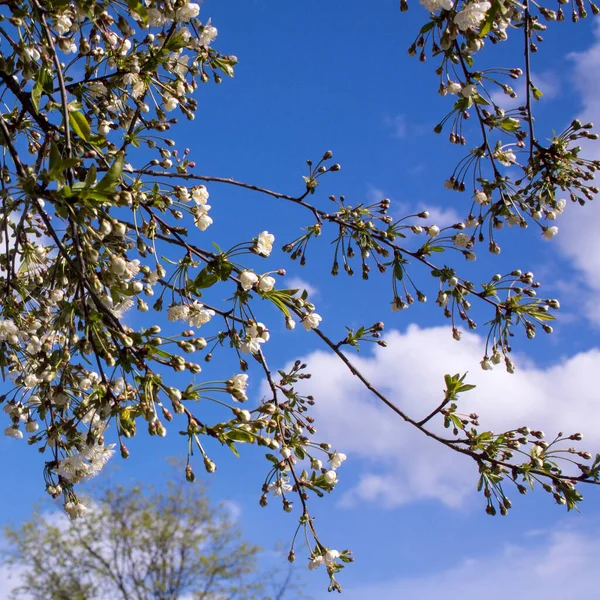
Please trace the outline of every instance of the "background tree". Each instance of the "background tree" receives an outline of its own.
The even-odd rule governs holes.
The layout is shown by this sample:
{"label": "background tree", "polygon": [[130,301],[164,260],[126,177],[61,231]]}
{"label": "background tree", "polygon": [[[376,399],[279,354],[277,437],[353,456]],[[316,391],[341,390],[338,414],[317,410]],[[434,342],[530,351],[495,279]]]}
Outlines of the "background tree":
{"label": "background tree", "polygon": [[[296,384],[310,377],[301,361],[277,372],[266,358],[274,317],[291,330],[299,323],[344,363],[353,375],[403,422],[462,458],[476,463],[488,514],[506,514],[511,506],[507,483],[522,494],[539,484],[559,503],[573,509],[582,498],[578,483],[599,483],[600,458],[573,446],[582,439],[578,432],[560,433],[549,438],[534,424],[494,433],[479,424],[485,417],[462,411],[458,397],[473,388],[460,373],[445,376],[446,389],[438,405],[410,415],[373,385],[352,361],[350,352],[367,342],[384,345],[382,321],[328,334],[308,293],[277,287],[277,278],[285,273],[281,263],[262,266],[273,250],[276,235],[268,231],[246,231],[243,219],[228,219],[223,236],[239,226],[239,239],[223,248],[212,237],[208,184],[234,186],[293,205],[307,216],[306,227],[282,249],[304,266],[321,236],[333,241],[332,275],[360,273],[365,281],[380,272],[391,278],[390,308],[396,312],[433,296],[456,340],[483,321],[489,326],[481,366],[486,371],[500,364],[513,373],[512,349],[540,331],[551,333],[557,299],[540,297],[540,283],[521,265],[476,285],[467,268],[482,248],[496,255],[501,249],[497,231],[505,226],[531,227],[549,241],[559,232],[553,222],[569,202],[583,204],[599,192],[592,182],[600,163],[583,158],[578,142],[597,138],[590,123],[575,121],[547,142],[540,139],[533,113],[540,94],[533,81],[531,63],[547,21],[564,20],[563,6],[556,11],[527,2],[422,0],[429,17],[408,52],[424,61],[428,53],[435,58],[439,94],[453,98],[451,109],[434,131],[449,130],[449,142],[461,146],[476,140],[448,177],[446,187],[472,197],[470,213],[461,221],[441,229],[426,211],[394,217],[387,199],[370,204],[341,196],[320,197],[320,183],[341,168],[328,150],[308,162],[301,189],[291,195],[233,179],[197,173],[191,151],[169,136],[181,116],[193,121],[198,105],[195,95],[200,85],[232,76],[238,58],[212,48],[218,32],[213,23],[199,18],[200,5],[192,1],[18,0],[2,4],[0,76],[5,107],[0,119],[2,216],[0,366],[11,382],[2,398],[9,421],[4,434],[36,446],[45,455],[44,474],[47,493],[63,497],[65,510],[75,519],[88,511],[75,492],[77,484],[98,474],[117,448],[125,459],[130,453],[125,443],[144,426],[151,436],[165,436],[169,422],[176,419],[187,445],[186,478],[195,479],[192,452],[198,453],[208,473],[217,470],[210,444],[214,440],[237,455],[240,443],[266,447],[267,474],[260,484],[262,506],[274,495],[287,512],[300,512],[288,559],[294,561],[296,541],[302,540],[310,569],[325,565],[332,590],[340,590],[334,576],[352,557],[318,537],[308,500],[334,490],[345,455],[318,438],[310,411],[315,397]],[[514,38],[520,65],[478,69],[477,55]],[[493,93],[500,89],[511,99],[516,94],[510,84],[524,78],[523,105],[505,109]],[[246,410],[248,376],[267,382],[269,392]],[[418,270],[433,276],[423,290],[415,284]],[[587,14],[582,0],[571,9],[575,21]],[[128,310],[151,315],[137,320],[124,317]],[[222,357],[225,374],[213,365]]]}
{"label": "background tree", "polygon": [[93,509],[86,519],[71,521],[56,513],[40,513],[19,527],[7,527],[4,532],[11,549],[5,554],[5,561],[22,569],[21,584],[14,592],[14,597],[38,600],[176,600],[184,596],[196,600],[226,599],[239,600],[302,597],[300,589],[291,578],[291,570],[287,578],[273,569],[261,571],[257,563],[261,549],[244,541],[239,527],[226,505],[212,506],[199,485],[183,486],[171,482],[163,493],[147,486],[104,488],[93,502]]}

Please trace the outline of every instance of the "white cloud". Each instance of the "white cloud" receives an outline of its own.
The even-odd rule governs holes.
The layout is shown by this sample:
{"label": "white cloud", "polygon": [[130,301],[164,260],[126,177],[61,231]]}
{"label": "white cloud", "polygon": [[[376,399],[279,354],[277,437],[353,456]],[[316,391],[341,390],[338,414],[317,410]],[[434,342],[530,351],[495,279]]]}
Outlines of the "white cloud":
{"label": "white cloud", "polygon": [[370,204],[381,202],[384,198],[388,198],[386,192],[382,189],[375,186],[371,184],[367,184],[367,199]]}
{"label": "white cloud", "polygon": [[[466,332],[461,342],[453,341],[448,327],[422,328],[412,325],[405,332],[391,331],[386,335],[387,349],[376,346],[374,351],[352,358],[358,369],[395,404],[413,418],[422,418],[441,402],[444,387],[443,374],[469,371],[468,381],[477,385],[476,389],[464,395],[459,403],[462,413],[476,412],[480,415],[481,429],[499,431],[526,426],[545,430],[549,436],[562,431],[569,434],[582,431],[586,442],[580,449],[594,450],[600,443],[600,430],[595,426],[600,420],[600,404],[596,394],[595,375],[600,369],[600,350],[596,349],[567,358],[556,355],[556,364],[542,369],[525,359],[518,359],[517,373],[511,376],[498,366],[492,372],[483,372],[478,365],[485,351],[482,337]],[[473,492],[476,484],[476,469],[473,461],[450,450],[405,423],[365,390],[361,383],[350,374],[338,358],[328,353],[319,351],[303,358],[312,376],[311,389],[319,391],[313,408],[320,439],[331,442],[338,450],[348,454],[348,464],[355,466],[359,478],[341,500],[346,504],[372,501],[389,508],[424,499],[435,499],[451,507],[461,507]],[[348,480],[342,468],[340,475],[347,485]],[[439,426],[437,432],[448,432]]]}
{"label": "white cloud", "polygon": [[300,277],[293,276],[295,277],[289,277],[285,279],[285,285],[287,289],[299,289],[300,291],[305,290],[307,291],[309,298],[315,298],[318,294],[318,289],[314,286],[305,280]]}
{"label": "white cloud", "polygon": [[419,203],[416,208],[416,212],[427,210],[429,213],[429,217],[425,220],[423,222],[429,225],[435,224],[441,228],[450,226],[462,221],[463,220],[453,208],[444,208],[433,205],[427,205],[423,203]]}
{"label": "white cloud", "polygon": [[[525,97],[526,85],[525,78],[523,75],[513,86],[511,81],[508,82],[516,93],[516,97],[512,98],[504,93],[502,89],[498,88],[490,95],[494,102],[504,109],[510,109],[524,105],[526,101]],[[557,96],[560,89],[559,83],[555,73],[551,72],[543,72],[538,74],[532,73],[532,82],[543,93],[543,101],[547,101]]]}
{"label": "white cloud", "polygon": [[407,121],[405,115],[399,114],[401,115],[389,116],[385,117],[385,123],[391,131],[394,137],[401,139],[407,135],[408,129]]}
{"label": "white cloud", "polygon": [[559,528],[553,532],[536,537],[536,544],[520,539],[518,544],[506,544],[498,550],[482,555],[482,549],[473,551],[472,557],[449,564],[446,570],[417,577],[409,577],[363,585],[357,588],[345,587],[344,596],[347,600],[362,600],[366,598],[376,598],[380,600],[395,600],[399,598],[418,598],[422,600],[467,600],[484,597],[488,600],[502,600],[516,593],[521,597],[543,598],[547,600],[559,600],[575,598],[591,598],[597,596],[597,558],[600,554],[600,536],[591,533]]}
{"label": "white cloud", "polygon": [[[597,233],[600,229],[600,206],[597,201],[587,202],[584,208],[569,202],[569,206],[558,222],[560,232],[556,239],[559,249],[572,263],[589,288],[588,293],[583,295],[579,289],[579,301],[585,304],[584,313],[600,326],[600,309],[597,305],[596,298],[600,288],[600,237]],[[578,117],[584,122],[596,122],[600,121],[600,81],[597,74],[600,70],[600,27],[596,24],[593,43],[585,52],[573,53],[569,56],[573,66],[571,77],[575,87],[579,93],[581,101],[581,110]],[[589,159],[600,159],[600,143],[584,141],[580,144],[583,148],[581,155]],[[599,181],[596,177],[596,186]]]}

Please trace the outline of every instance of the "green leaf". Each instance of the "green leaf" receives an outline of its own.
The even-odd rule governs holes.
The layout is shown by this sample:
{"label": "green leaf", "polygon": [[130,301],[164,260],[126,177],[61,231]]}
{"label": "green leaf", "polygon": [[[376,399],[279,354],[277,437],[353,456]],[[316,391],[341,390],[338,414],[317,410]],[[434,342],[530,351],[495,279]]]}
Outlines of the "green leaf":
{"label": "green leaf", "polygon": [[97,169],[95,165],[96,164],[92,164],[88,170],[84,184],[84,187],[92,187],[95,183],[96,181]]}
{"label": "green leaf", "polygon": [[435,26],[435,22],[433,21],[431,21],[427,23],[420,29],[420,34],[424,34],[431,30]]}
{"label": "green leaf", "polygon": [[97,183],[94,189],[100,192],[114,192],[121,178],[124,159],[122,153],[118,155],[113,164],[106,173],[104,177]]}
{"label": "green leaf", "polygon": [[531,84],[531,91],[534,98],[534,99],[539,101],[543,95],[542,93],[535,85]]}
{"label": "green leaf", "polygon": [[189,286],[190,291],[194,291],[211,287],[212,286],[219,281],[220,277],[216,274],[208,271],[208,268],[203,268],[200,272],[192,282]]}
{"label": "green leaf", "polygon": [[49,160],[49,168],[48,168],[51,179],[53,174],[60,172],[61,168],[62,161],[62,157],[58,148],[58,147],[53,140],[51,143],[50,155]]}
{"label": "green leaf", "polygon": [[240,443],[250,443],[254,442],[255,436],[247,431],[237,429],[231,431],[226,434],[227,440],[234,441]]}
{"label": "green leaf", "polygon": [[91,132],[91,128],[86,118],[82,113],[77,111],[69,112],[69,123],[72,130],[80,137],[86,141],[90,141]]}

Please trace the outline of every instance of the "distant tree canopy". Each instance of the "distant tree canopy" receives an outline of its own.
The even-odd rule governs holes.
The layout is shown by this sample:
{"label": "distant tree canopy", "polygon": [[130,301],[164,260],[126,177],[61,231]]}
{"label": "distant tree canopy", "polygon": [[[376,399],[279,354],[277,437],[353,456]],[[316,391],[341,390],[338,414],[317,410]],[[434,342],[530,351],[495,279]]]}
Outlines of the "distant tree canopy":
{"label": "distant tree canopy", "polygon": [[195,600],[245,600],[273,598],[297,598],[302,596],[290,577],[274,575],[272,571],[261,573],[256,563],[261,549],[242,540],[240,530],[226,506],[213,507],[197,485],[184,487],[170,484],[164,494],[149,487],[118,487],[102,490],[85,519],[69,520],[59,513],[40,513],[18,528],[6,527],[5,534],[11,549],[3,556],[6,562],[22,571],[21,583],[13,592],[13,597],[34,600],[176,600],[184,597]]}

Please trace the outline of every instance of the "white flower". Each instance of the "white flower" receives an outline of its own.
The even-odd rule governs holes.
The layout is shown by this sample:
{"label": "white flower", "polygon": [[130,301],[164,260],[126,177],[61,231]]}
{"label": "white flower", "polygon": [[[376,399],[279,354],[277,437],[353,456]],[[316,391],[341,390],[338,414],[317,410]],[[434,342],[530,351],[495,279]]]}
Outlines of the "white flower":
{"label": "white flower", "polygon": [[326,482],[330,485],[335,485],[337,482],[337,474],[333,469],[325,472],[323,476]]}
{"label": "white flower", "polygon": [[425,8],[428,12],[435,13],[442,8],[446,10],[450,10],[453,5],[453,0],[420,0],[421,5]]}
{"label": "white flower", "polygon": [[309,570],[314,570],[324,564],[324,560],[323,556],[319,555],[317,555],[312,558],[309,562],[308,567]]}
{"label": "white flower", "polygon": [[454,95],[460,93],[462,89],[462,85],[461,84],[457,82],[449,81],[447,87],[447,92],[452,95]]}
{"label": "white flower", "polygon": [[132,261],[127,261],[123,278],[125,281],[129,281],[139,273],[140,269],[140,262],[137,258]]}
{"label": "white flower", "polygon": [[243,271],[240,275],[240,283],[244,291],[248,291],[258,282],[259,278],[256,274],[250,271]]}
{"label": "white flower", "polygon": [[268,486],[268,491],[272,492],[276,496],[280,496],[287,492],[292,491],[292,487],[289,483],[289,478],[286,476],[282,476]]}
{"label": "white flower", "polygon": [[111,130],[110,125],[113,123],[110,121],[102,120],[98,128],[98,132],[102,135],[107,135]]}
{"label": "white flower", "polygon": [[476,85],[472,84],[468,84],[461,88],[460,94],[462,97],[467,98],[471,97],[476,91],[477,90]]}
{"label": "white flower", "polygon": [[286,322],[286,328],[289,330],[294,330],[296,326],[296,322],[290,317],[286,317],[285,324]]}
{"label": "white flower", "polygon": [[317,328],[322,320],[322,317],[316,313],[310,313],[304,317],[301,322],[304,327],[306,331]]}
{"label": "white flower", "polygon": [[243,402],[247,400],[246,389],[248,384],[247,382],[248,378],[248,374],[238,374],[229,379],[226,383],[226,389],[232,396],[235,400]]}
{"label": "white flower", "polygon": [[559,214],[562,213],[567,204],[566,200],[562,199],[560,201],[559,199],[556,203],[555,209]]}
{"label": "white flower", "polygon": [[176,98],[172,97],[165,97],[164,100],[164,110],[167,112],[173,111],[179,104],[179,102]]}
{"label": "white flower", "polygon": [[548,227],[543,229],[543,233],[542,234],[545,240],[551,240],[558,232],[558,227],[554,226],[550,227]]}
{"label": "white flower", "polygon": [[32,60],[36,61],[40,59],[40,54],[36,47],[28,47],[23,50],[23,54],[26,60],[28,61]]}
{"label": "white flower", "polygon": [[258,254],[265,256],[269,256],[271,254],[275,238],[273,234],[268,233],[267,231],[262,231],[257,237],[255,241],[254,248]]}
{"label": "white flower", "polygon": [[59,35],[63,35],[69,31],[72,25],[72,21],[68,16],[63,14],[56,18],[55,29]]}
{"label": "white flower", "polygon": [[468,248],[469,245],[471,241],[471,237],[466,234],[462,233],[457,233],[454,238],[454,242],[456,247],[459,248]]}
{"label": "white flower", "polygon": [[240,421],[247,423],[251,420],[251,413],[247,410],[237,410],[237,415]]}
{"label": "white flower", "polygon": [[432,238],[436,237],[440,233],[440,229],[437,225],[428,226],[426,232],[429,237]]}
{"label": "white flower", "polygon": [[88,511],[87,507],[85,507],[82,503],[78,502],[77,503],[71,502],[67,502],[64,506],[65,510],[69,516],[73,520],[83,517]]}
{"label": "white flower", "polygon": [[199,327],[204,324],[208,323],[215,314],[214,310],[204,308],[204,305],[198,302],[199,301],[195,301],[189,308],[189,314],[187,320],[189,325],[193,327]]}
{"label": "white flower", "polygon": [[334,453],[330,459],[330,467],[334,470],[340,467],[341,465],[346,459],[347,458],[345,454],[341,453],[334,452]]}
{"label": "white flower", "polygon": [[39,428],[39,424],[35,421],[31,420],[26,423],[26,430],[28,433],[32,433],[38,430]]}
{"label": "white flower", "polygon": [[485,358],[480,362],[480,365],[483,370],[492,370],[493,366],[491,361],[489,359]]}
{"label": "white flower", "polygon": [[4,341],[17,335],[19,331],[17,327],[12,319],[6,319],[0,318],[0,341]]}
{"label": "white flower", "polygon": [[470,28],[476,27],[486,18],[486,13],[491,7],[490,2],[485,1],[483,2],[474,2],[467,5],[455,16],[454,21],[455,23],[461,31],[465,31]]}
{"label": "white flower", "polygon": [[324,557],[325,564],[329,564],[333,562],[338,559],[340,555],[339,551],[332,549],[327,551]]}
{"label": "white flower", "polygon": [[102,82],[98,81],[96,82],[92,82],[88,84],[88,91],[92,96],[97,97],[105,95],[108,91],[105,85]]}
{"label": "white flower", "polygon": [[123,258],[118,256],[114,256],[111,260],[110,267],[111,272],[119,276],[123,276],[127,269],[127,261]]}
{"label": "white flower", "polygon": [[198,17],[200,10],[200,6],[196,3],[188,3],[176,10],[175,19],[178,22],[188,22],[192,19]]}
{"label": "white flower", "polygon": [[498,150],[494,153],[494,157],[503,165],[508,167],[517,162],[516,156],[512,150]]}
{"label": "white flower", "polygon": [[114,454],[115,443],[107,447],[103,445],[95,444],[91,446],[88,446],[80,452],[59,461],[59,465],[53,469],[55,473],[75,484],[81,481],[90,479],[96,476],[106,464]]}
{"label": "white flower", "polygon": [[207,214],[209,209],[211,208],[209,205],[206,204],[202,205],[198,205],[194,210],[195,217],[194,221],[196,225],[200,231],[204,231],[213,223],[213,219]]}
{"label": "white flower", "polygon": [[271,338],[268,330],[264,324],[260,323],[253,323],[246,328],[246,338],[240,347],[240,348],[243,353],[250,353],[255,354],[260,351],[260,345],[266,342]]}
{"label": "white flower", "polygon": [[210,20],[210,18],[204,26],[201,34],[199,38],[198,43],[203,46],[209,46],[212,42],[217,37],[218,33],[217,28],[212,25]]}
{"label": "white flower", "polygon": [[311,468],[317,471],[322,469],[322,461],[318,459],[313,458],[311,461]]}
{"label": "white flower", "polygon": [[23,434],[18,428],[18,426],[9,426],[4,430],[4,434],[9,437],[12,437],[16,439],[21,439],[23,438]]}
{"label": "white flower", "polygon": [[478,204],[482,205],[486,205],[490,202],[486,193],[482,191],[477,191],[474,196],[474,201]]}
{"label": "white flower", "polygon": [[260,278],[258,285],[258,289],[263,292],[267,292],[272,291],[274,287],[276,282],[274,278],[270,276],[264,275]]}
{"label": "white flower", "polygon": [[206,203],[209,197],[209,194],[205,185],[200,185],[192,189],[192,199],[199,205],[207,204]]}
{"label": "white flower", "polygon": [[167,311],[167,316],[169,321],[174,322],[179,320],[186,321],[188,317],[190,309],[187,305],[175,305],[170,307]]}
{"label": "white flower", "polygon": [[166,23],[167,19],[163,11],[155,8],[148,9],[148,25],[152,27],[160,27]]}

